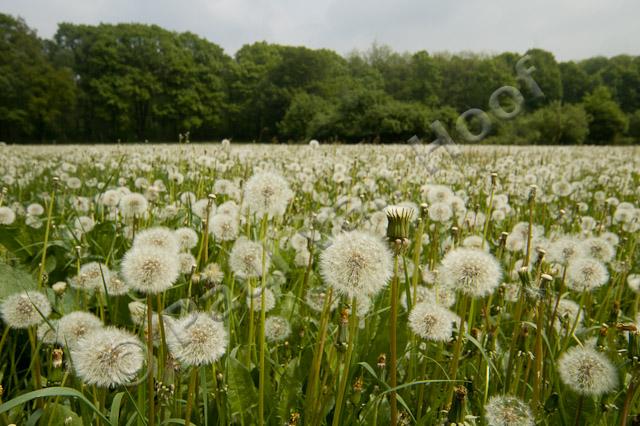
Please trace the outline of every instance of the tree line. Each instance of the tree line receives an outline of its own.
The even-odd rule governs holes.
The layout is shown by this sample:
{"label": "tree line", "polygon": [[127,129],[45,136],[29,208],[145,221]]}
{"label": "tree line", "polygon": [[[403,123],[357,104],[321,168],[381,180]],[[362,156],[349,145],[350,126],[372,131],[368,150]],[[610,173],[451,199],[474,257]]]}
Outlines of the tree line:
{"label": "tree line", "polygon": [[415,52],[398,53],[386,46],[374,44],[366,51],[354,51],[343,57],[332,50],[278,45],[262,42],[245,45],[231,57],[219,46],[190,32],[171,32],[154,25],[132,24],[101,24],[96,26],[61,23],[53,39],[42,39],[21,19],[0,13],[0,140],[11,142],[107,142],[176,141],[179,134],[188,132],[192,141],[228,137],[241,141],[300,142],[313,138],[324,141],[359,142],[400,142],[415,134],[425,138],[433,137],[432,122],[438,120],[454,134],[457,117],[468,108],[487,109],[487,100],[493,91],[506,84],[519,88],[524,96],[524,112],[509,121],[495,121],[485,142],[519,144],[637,143],[640,138],[640,57],[627,55],[558,62],[551,52],[535,48],[526,52],[535,70],[532,75],[545,97],[528,97],[527,87],[517,77],[514,66],[523,55],[509,52],[496,55]]}

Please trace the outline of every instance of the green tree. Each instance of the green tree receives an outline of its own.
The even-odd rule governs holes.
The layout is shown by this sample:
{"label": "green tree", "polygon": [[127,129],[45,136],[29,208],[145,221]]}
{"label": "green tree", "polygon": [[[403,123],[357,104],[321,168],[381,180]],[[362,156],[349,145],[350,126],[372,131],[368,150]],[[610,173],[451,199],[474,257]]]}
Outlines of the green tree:
{"label": "green tree", "polygon": [[614,101],[610,92],[606,87],[600,86],[584,98],[584,106],[585,110],[589,116],[589,141],[598,144],[615,143],[621,134],[625,131],[627,124],[626,117],[616,102]]}
{"label": "green tree", "polygon": [[562,145],[573,144],[581,144],[585,141],[589,131],[589,118],[583,106],[579,105],[563,104],[558,101],[554,101],[548,105],[537,110],[532,114],[529,123],[530,127],[535,133],[536,137],[531,139],[531,143],[542,144]]}
{"label": "green tree", "polygon": [[562,98],[563,89],[560,68],[552,53],[541,49],[530,49],[525,54],[531,57],[530,64],[536,67],[532,76],[541,89],[545,96],[536,98],[531,96],[526,96],[527,93],[523,87],[523,91],[527,104],[532,108],[536,108]]}
{"label": "green tree", "polygon": [[74,106],[76,94],[71,73],[67,68],[55,68],[46,57],[43,43],[24,21],[0,13],[0,89],[0,137],[9,141],[16,140],[43,141],[49,139],[64,138]]}

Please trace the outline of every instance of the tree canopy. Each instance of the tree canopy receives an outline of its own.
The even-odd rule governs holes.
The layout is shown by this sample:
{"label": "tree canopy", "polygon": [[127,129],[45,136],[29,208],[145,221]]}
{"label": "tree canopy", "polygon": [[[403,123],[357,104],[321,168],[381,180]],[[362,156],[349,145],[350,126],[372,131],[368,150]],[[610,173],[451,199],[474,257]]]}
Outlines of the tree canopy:
{"label": "tree canopy", "polygon": [[[431,138],[431,123],[439,119],[455,137],[456,116],[474,107],[488,112],[494,125],[486,142],[566,144],[589,143],[635,143],[640,134],[640,57],[622,55],[611,58],[597,57],[580,61],[558,62],[552,53],[541,49],[529,49],[527,68],[545,96],[534,96],[515,70],[522,55],[508,51],[499,55],[432,53],[421,51],[404,54],[374,43],[366,52],[353,51],[343,57],[332,50],[280,45],[261,42],[245,45],[231,57],[218,45],[191,33],[175,33],[154,25],[132,24],[101,24],[96,26],[61,23],[52,40],[43,40],[21,19],[0,13],[0,140],[11,142],[104,142],[175,141],[180,133],[189,131],[192,141],[228,137],[246,141],[302,141],[316,139],[347,142],[403,142],[413,134]],[[515,120],[505,121],[490,113],[489,98],[496,89],[509,85],[518,88],[524,97],[523,110]]]}

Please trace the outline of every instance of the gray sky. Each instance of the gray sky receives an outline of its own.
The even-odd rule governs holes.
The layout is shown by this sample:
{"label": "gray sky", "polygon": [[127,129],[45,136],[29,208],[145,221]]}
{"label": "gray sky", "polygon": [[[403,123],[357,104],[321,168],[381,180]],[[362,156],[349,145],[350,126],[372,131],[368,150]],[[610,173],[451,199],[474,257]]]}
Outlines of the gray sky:
{"label": "gray sky", "polygon": [[155,24],[174,31],[191,31],[219,44],[231,55],[244,44],[263,40],[275,43],[330,48],[342,54],[355,49],[367,49],[374,41],[389,45],[397,51],[413,51],[425,49],[431,52],[449,51],[453,52],[468,51],[495,53],[506,51],[523,52],[529,48],[536,47],[552,51],[559,60],[580,59],[597,55],[640,54],[640,1],[636,0],[403,0],[331,0],[327,1],[289,0],[0,0],[0,12],[21,16],[43,37],[52,37],[59,22],[94,24],[101,23],[135,22]]}

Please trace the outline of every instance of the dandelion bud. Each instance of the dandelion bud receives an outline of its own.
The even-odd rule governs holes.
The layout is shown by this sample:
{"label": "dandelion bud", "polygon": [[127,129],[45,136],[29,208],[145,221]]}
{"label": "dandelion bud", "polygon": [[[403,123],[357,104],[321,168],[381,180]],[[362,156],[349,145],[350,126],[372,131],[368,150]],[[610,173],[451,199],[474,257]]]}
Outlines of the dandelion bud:
{"label": "dandelion bud", "polygon": [[468,391],[465,386],[456,386],[454,390],[454,399],[450,410],[448,414],[448,421],[455,424],[461,424],[464,419],[465,413],[465,408]]}
{"label": "dandelion bud", "polygon": [[356,405],[360,403],[364,382],[362,377],[360,375],[355,381],[353,385],[353,392],[350,399],[353,404]]}
{"label": "dandelion bud", "polygon": [[54,283],[52,286],[52,288],[56,295],[60,296],[61,295],[64,293],[67,287],[67,283],[63,281],[61,281]]}
{"label": "dandelion bud", "polygon": [[537,191],[537,186],[535,185],[531,185],[528,197],[528,201],[529,203],[533,203],[535,200],[536,195]]}
{"label": "dandelion bud", "polygon": [[382,353],[378,356],[377,363],[378,368],[382,370],[383,369],[386,367],[386,354],[384,353]]}
{"label": "dandelion bud", "polygon": [[409,235],[409,226],[413,217],[413,209],[407,207],[397,206],[388,206],[385,210],[388,219],[387,236],[389,240],[393,241],[399,239],[401,240],[408,239]]}
{"label": "dandelion bud", "polygon": [[294,412],[290,414],[289,423],[288,421],[288,426],[297,426],[301,417],[300,413],[296,412]]}
{"label": "dandelion bud", "polygon": [[427,203],[423,203],[421,204],[420,205],[420,212],[421,218],[426,218],[428,214],[428,209],[429,207]]}
{"label": "dandelion bud", "polygon": [[496,183],[498,175],[496,172],[492,172],[490,175],[491,181],[491,185],[494,186],[496,185]]}
{"label": "dandelion bud", "polygon": [[55,368],[59,368],[62,366],[63,360],[63,356],[64,352],[63,350],[59,348],[55,348],[52,353],[52,366]]}

